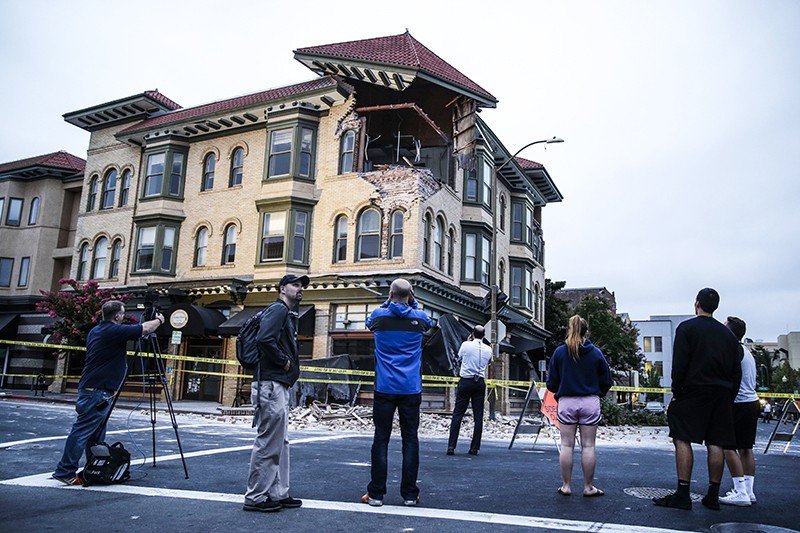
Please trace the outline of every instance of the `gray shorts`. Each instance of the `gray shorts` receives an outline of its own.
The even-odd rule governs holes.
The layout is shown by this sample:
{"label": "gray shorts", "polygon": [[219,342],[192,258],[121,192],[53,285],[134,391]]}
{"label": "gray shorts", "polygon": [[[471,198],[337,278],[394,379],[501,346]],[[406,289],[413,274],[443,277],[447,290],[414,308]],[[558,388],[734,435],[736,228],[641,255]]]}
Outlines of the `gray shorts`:
{"label": "gray shorts", "polygon": [[599,396],[593,395],[588,396],[564,397],[558,398],[558,421],[562,424],[577,425],[597,425],[601,419],[600,400]]}

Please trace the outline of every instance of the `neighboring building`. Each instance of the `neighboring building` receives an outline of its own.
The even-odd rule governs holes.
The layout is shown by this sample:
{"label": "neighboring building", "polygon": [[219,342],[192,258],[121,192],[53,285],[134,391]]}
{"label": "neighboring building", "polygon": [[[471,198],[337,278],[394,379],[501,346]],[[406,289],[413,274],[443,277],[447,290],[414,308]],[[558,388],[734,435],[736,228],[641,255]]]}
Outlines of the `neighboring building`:
{"label": "neighboring building", "polygon": [[800,332],[790,332],[784,335],[779,335],[777,341],[777,349],[785,353],[790,366],[796,370],[800,370]]}
{"label": "neighboring building", "polygon": [[[40,290],[56,290],[60,288],[59,279],[70,276],[85,163],[83,159],[62,151],[16,161],[0,164],[0,339],[39,342],[43,341],[42,326],[52,322],[47,316],[35,312],[35,304],[42,299]],[[56,359],[49,353],[28,347],[0,344],[0,362],[3,374],[52,374]],[[0,387],[30,384],[30,378],[22,379],[20,383],[2,376],[0,380]]]}
{"label": "neighboring building", "polygon": [[[91,133],[71,275],[78,280],[91,279],[141,295],[147,290],[157,290],[168,322],[159,332],[164,347],[173,328],[183,332],[176,354],[231,360],[235,357],[234,337],[244,320],[276,298],[276,283],[285,273],[308,274],[313,281],[304,294],[298,339],[303,358],[324,358],[341,354],[372,358],[373,340],[364,323],[367,315],[387,298],[390,281],[402,275],[413,283],[417,299],[435,320],[447,312],[470,324],[489,320],[482,299],[489,290],[493,197],[498,196],[498,283],[511,302],[499,315],[509,328],[505,353],[537,349],[548,335],[544,328],[544,245],[541,207],[563,199],[543,165],[520,158],[506,164],[511,155],[477,112],[497,106],[495,97],[406,33],[401,35],[297,49],[294,57],[320,76],[314,80],[185,109],[154,90],[66,114],[65,120]],[[234,374],[234,366],[175,362],[176,398],[231,402],[242,384],[236,377],[194,373],[202,370]],[[528,376],[526,359],[504,357],[495,378]],[[492,172],[503,164],[495,192],[492,188]],[[431,392],[428,405],[442,405]]]}
{"label": "neighboring building", "polygon": [[556,292],[556,297],[568,303],[570,310],[573,311],[576,309],[583,299],[590,297],[606,299],[610,304],[611,313],[617,314],[617,308],[616,304],[615,293],[609,291],[605,287],[583,288],[568,288],[566,287]]}
{"label": "neighboring building", "polygon": [[[661,378],[661,387],[670,388],[671,382],[674,336],[679,323],[694,317],[694,315],[654,315],[648,320],[635,320],[631,323],[638,329],[638,337],[637,341],[644,357],[644,370],[649,372],[654,370]],[[671,394],[666,394],[665,403],[671,399]]]}

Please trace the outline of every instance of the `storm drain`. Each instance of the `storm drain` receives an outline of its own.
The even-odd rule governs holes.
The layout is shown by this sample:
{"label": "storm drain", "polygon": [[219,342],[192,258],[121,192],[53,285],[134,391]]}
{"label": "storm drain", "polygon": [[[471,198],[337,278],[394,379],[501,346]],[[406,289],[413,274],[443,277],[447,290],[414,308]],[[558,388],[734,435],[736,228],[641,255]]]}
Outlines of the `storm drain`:
{"label": "storm drain", "polygon": [[780,527],[761,524],[745,523],[723,523],[719,524],[710,525],[710,530],[715,533],[800,533],[795,530]]}
{"label": "storm drain", "polygon": [[[643,499],[649,499],[662,497],[673,493],[674,489],[657,488],[649,487],[632,487],[624,489],[624,493],[628,495]],[[694,502],[700,502],[703,496],[695,493],[690,493],[691,500]]]}

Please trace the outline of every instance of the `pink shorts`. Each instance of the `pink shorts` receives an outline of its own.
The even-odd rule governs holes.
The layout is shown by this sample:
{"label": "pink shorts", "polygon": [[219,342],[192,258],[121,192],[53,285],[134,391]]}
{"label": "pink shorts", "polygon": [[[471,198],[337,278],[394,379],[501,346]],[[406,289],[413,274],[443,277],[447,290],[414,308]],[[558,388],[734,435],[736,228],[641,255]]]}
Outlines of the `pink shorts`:
{"label": "pink shorts", "polygon": [[594,394],[590,396],[566,397],[560,397],[558,400],[558,421],[563,424],[596,425],[599,423],[601,417],[600,404],[600,398]]}

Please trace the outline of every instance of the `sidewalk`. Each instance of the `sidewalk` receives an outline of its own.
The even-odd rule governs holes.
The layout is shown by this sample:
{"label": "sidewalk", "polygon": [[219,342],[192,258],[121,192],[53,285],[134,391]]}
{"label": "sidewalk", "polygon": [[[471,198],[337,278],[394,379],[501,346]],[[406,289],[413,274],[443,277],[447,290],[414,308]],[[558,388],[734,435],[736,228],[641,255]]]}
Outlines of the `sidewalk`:
{"label": "sidewalk", "polygon": [[[35,397],[33,391],[21,390],[1,390],[0,395],[0,400],[5,399],[23,400],[53,403],[62,403],[74,405],[78,394],[70,393],[52,393],[46,391],[43,397],[40,391]],[[223,415],[223,410],[228,411],[232,409],[217,402],[186,400],[172,401],[174,413],[188,413],[210,415]],[[148,409],[149,405],[149,398],[145,396],[141,398],[120,398],[117,403],[117,407]],[[166,412],[168,408],[166,403],[160,401],[156,403],[157,410]]]}

